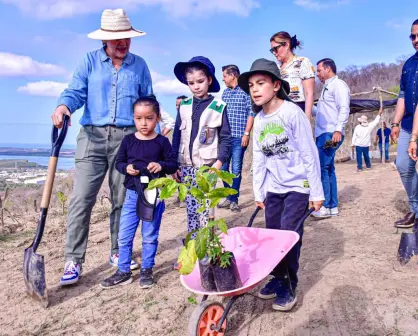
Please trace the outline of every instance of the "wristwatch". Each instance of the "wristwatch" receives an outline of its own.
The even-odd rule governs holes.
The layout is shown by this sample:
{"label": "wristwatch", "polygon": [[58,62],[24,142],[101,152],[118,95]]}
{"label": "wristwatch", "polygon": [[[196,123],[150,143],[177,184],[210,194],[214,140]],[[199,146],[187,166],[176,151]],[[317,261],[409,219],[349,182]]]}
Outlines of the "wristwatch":
{"label": "wristwatch", "polygon": [[244,132],[244,135],[249,136],[250,136],[250,133],[248,132]]}
{"label": "wristwatch", "polygon": [[392,129],[394,127],[398,127],[401,125],[398,123],[392,123],[391,125]]}

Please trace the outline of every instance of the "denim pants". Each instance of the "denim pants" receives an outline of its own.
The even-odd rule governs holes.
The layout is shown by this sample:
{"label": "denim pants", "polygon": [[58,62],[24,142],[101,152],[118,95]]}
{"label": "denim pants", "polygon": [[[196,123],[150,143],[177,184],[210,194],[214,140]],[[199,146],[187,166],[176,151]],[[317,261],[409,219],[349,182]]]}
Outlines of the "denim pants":
{"label": "denim pants", "polygon": [[[126,191],[126,195],[122,209],[118,240],[119,244],[119,256],[118,267],[120,271],[126,273],[130,272],[130,265],[132,257],[132,253],[134,237],[140,221],[136,213],[137,192],[129,189]],[[154,219],[152,222],[142,221],[142,228],[141,232],[142,236],[142,259],[141,268],[151,268],[155,265],[155,261],[154,261],[158,246],[158,240],[160,227],[163,213],[165,209],[165,204],[162,200],[156,207],[154,215]]]}
{"label": "denim pants", "polygon": [[416,162],[411,159],[410,158],[407,151],[408,150],[411,133],[401,129],[400,135],[398,141],[398,149],[396,161],[396,166],[409,199],[410,211],[418,215],[418,179],[416,169]]}
{"label": "denim pants", "polygon": [[[385,160],[388,161],[389,161],[389,149],[390,145],[389,142],[385,142]],[[381,159],[383,154],[382,151],[382,143],[379,143],[380,155]]]}
{"label": "denim pants", "polygon": [[65,252],[65,259],[80,263],[84,262],[88,242],[89,228],[92,210],[97,200],[97,196],[105,178],[108,172],[110,195],[112,206],[110,214],[110,225],[111,247],[110,254],[118,254],[118,235],[121,211],[125,195],[125,189],[123,185],[124,175],[120,174],[115,168],[116,157],[123,137],[136,131],[135,127],[120,128],[105,126],[106,127],[83,126],[77,138],[77,146],[75,154],[75,167],[74,186],[68,212]]}
{"label": "denim pants", "polygon": [[[222,170],[230,172],[230,164],[232,167],[231,172],[237,176],[237,178],[234,178],[233,181],[232,188],[238,192],[237,194],[233,195],[227,197],[228,200],[232,202],[238,203],[239,193],[242,177],[242,170],[244,155],[247,148],[241,146],[242,141],[242,137],[231,137],[231,144],[232,146],[230,155],[222,167]],[[224,182],[224,187],[229,188],[232,187]]]}
{"label": "denim pants", "polygon": [[336,148],[330,148],[324,149],[325,142],[333,138],[333,133],[324,133],[316,138],[316,143],[318,150],[320,162],[321,170],[321,179],[325,197],[324,206],[326,208],[334,208],[338,206],[338,199],[337,180],[335,172],[335,163],[334,165],[335,154],[338,148],[340,147],[344,140],[344,135],[342,141],[338,143]]}
{"label": "denim pants", "polygon": [[277,279],[285,279],[288,273],[293,290],[297,288],[298,280],[297,274],[299,267],[299,261],[302,244],[303,228],[303,222],[298,231],[295,231],[301,219],[305,214],[308,209],[309,201],[309,194],[305,194],[296,192],[291,192],[283,194],[278,194],[269,192],[266,197],[265,206],[265,215],[266,229],[288,230],[297,232],[300,236],[299,240],[276,267],[271,274]]}
{"label": "denim pants", "polygon": [[357,163],[357,167],[359,170],[363,169],[362,166],[362,157],[364,157],[364,160],[367,168],[371,168],[371,164],[369,154],[369,147],[366,147],[356,146],[356,153]]}

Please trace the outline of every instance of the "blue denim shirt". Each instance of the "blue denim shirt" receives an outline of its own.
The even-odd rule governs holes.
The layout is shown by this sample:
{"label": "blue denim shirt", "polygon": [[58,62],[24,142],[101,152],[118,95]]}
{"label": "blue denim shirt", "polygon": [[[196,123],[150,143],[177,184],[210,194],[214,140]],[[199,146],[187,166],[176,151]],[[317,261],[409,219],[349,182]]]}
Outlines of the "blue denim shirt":
{"label": "blue denim shirt", "polygon": [[133,116],[133,104],[139,96],[149,95],[153,93],[152,86],[152,81],[149,69],[144,59],[134,54],[128,53],[122,65],[117,72],[113,65],[111,58],[107,56],[104,48],[87,53],[81,63],[75,71],[71,82],[61,95],[58,101],[58,105],[66,105],[72,114],[85,104],[84,112],[79,124],[83,126],[90,125],[97,126],[114,125],[118,127],[126,127],[134,125]]}
{"label": "blue denim shirt", "polygon": [[412,133],[412,128],[414,115],[416,108],[418,100],[418,52],[406,61],[404,65],[402,70],[402,74],[400,84],[400,89],[399,98],[405,98],[405,113],[401,123],[402,129]]}

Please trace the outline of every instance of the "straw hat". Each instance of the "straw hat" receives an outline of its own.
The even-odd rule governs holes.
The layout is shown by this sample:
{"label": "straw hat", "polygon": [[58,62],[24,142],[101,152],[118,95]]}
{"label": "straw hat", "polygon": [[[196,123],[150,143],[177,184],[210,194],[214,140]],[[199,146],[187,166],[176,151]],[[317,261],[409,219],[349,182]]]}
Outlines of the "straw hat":
{"label": "straw hat", "polygon": [[127,15],[123,9],[117,9],[113,10],[107,9],[103,11],[101,18],[101,27],[102,28],[88,34],[88,38],[99,40],[115,40],[119,39],[132,38],[142,36],[146,34],[145,32],[137,30],[133,28]]}
{"label": "straw hat", "polygon": [[368,120],[367,116],[363,115],[359,118],[358,117],[358,121],[361,123],[367,123],[368,121]]}

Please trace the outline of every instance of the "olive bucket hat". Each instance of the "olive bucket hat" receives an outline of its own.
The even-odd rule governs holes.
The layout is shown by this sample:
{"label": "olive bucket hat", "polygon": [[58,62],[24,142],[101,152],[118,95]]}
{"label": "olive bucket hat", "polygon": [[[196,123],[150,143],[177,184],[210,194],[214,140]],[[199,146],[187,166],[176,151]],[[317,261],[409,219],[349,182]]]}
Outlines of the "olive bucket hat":
{"label": "olive bucket hat", "polygon": [[249,85],[248,81],[251,76],[258,73],[262,73],[269,74],[281,82],[281,87],[278,93],[278,97],[284,100],[292,101],[288,96],[290,91],[290,87],[289,83],[281,78],[280,70],[275,62],[262,58],[254,61],[251,67],[250,71],[241,74],[238,80],[238,83],[242,90],[249,94]]}

